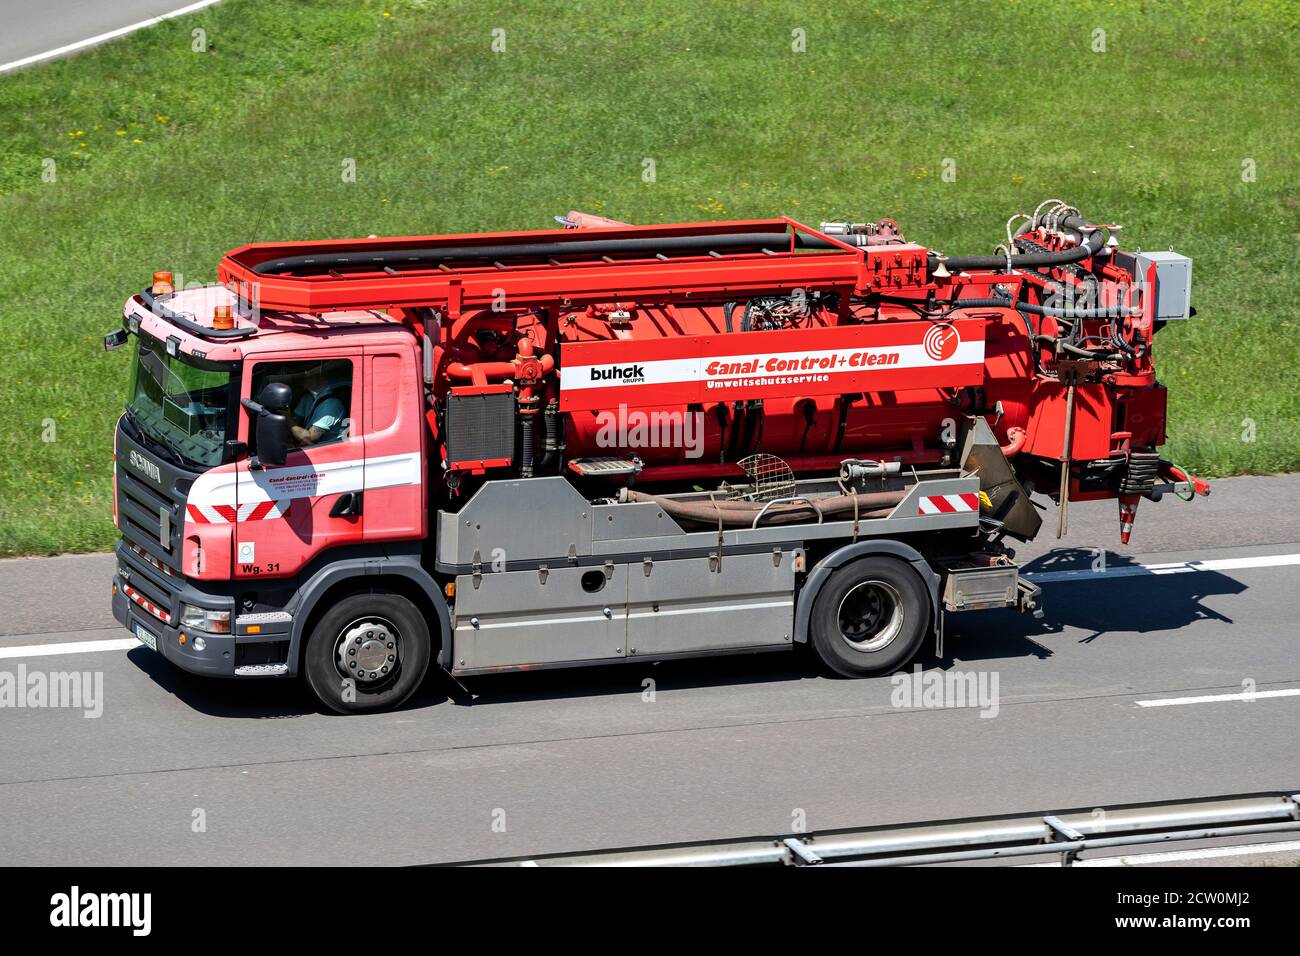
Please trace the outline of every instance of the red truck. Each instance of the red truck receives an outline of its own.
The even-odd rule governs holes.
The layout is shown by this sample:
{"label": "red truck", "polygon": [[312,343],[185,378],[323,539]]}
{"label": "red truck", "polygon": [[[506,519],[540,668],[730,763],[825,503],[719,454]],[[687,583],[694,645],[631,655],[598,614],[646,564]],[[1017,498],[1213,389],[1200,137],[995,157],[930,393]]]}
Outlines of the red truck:
{"label": "red truck", "polygon": [[216,285],[178,290],[166,271],[125,304],[123,327],[105,337],[108,350],[135,340],[127,404],[115,430],[115,518],[120,534],[112,601],[116,619],[173,664],[197,674],[244,679],[303,676],[325,706],[344,713],[392,709],[412,695],[433,663],[457,677],[515,670],[811,647],[829,669],[848,676],[888,673],[908,664],[931,635],[942,653],[944,613],[1001,606],[1041,613],[1039,589],[1019,575],[1008,540],[1034,538],[1042,523],[1032,495],[1059,500],[1063,530],[1069,501],[1115,499],[1126,541],[1140,500],[1208,492],[1208,486],[1158,455],[1165,438],[1165,394],[1152,365],[1154,333],[1190,316],[1190,260],[1173,253],[1122,253],[1110,227],[1054,201],[1024,217],[993,255],[950,257],[905,240],[893,220],[808,226],[789,219],[634,226],[573,212],[546,231],[243,245],[223,257]]}

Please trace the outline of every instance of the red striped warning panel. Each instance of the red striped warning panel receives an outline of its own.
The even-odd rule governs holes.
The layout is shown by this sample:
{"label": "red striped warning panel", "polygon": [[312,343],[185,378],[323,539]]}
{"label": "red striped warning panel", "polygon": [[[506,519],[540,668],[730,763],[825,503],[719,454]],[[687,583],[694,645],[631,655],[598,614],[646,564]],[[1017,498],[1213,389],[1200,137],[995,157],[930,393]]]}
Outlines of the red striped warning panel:
{"label": "red striped warning panel", "polygon": [[970,512],[978,512],[980,501],[977,493],[923,496],[919,498],[918,509],[918,515],[928,515]]}
{"label": "red striped warning panel", "polygon": [[135,603],[165,623],[170,623],[170,613],[154,604],[132,587],[128,585],[123,585],[123,592]]}
{"label": "red striped warning panel", "polygon": [[187,504],[187,512],[193,522],[203,524],[238,523],[271,519],[281,517],[287,512],[290,501],[288,499],[277,501],[247,502],[237,507],[233,505],[200,505],[192,503]]}

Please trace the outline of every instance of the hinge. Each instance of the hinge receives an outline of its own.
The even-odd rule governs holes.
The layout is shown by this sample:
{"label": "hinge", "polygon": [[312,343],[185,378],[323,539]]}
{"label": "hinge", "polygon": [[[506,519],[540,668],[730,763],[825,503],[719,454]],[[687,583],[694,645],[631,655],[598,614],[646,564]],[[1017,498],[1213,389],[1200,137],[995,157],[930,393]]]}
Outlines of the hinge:
{"label": "hinge", "polygon": [[482,568],[481,555],[480,551],[476,550],[473,555],[471,571],[472,571],[472,582],[474,589],[478,589],[482,579]]}
{"label": "hinge", "polygon": [[606,561],[604,564],[604,573],[607,581],[612,579],[614,571],[614,561]]}
{"label": "hinge", "polygon": [[549,572],[548,565],[543,563],[538,567],[539,581],[540,585],[545,585]]}
{"label": "hinge", "polygon": [[643,559],[643,571],[645,577],[650,577],[653,569],[653,559],[649,556],[645,556]]}
{"label": "hinge", "polygon": [[774,548],[772,554],[773,566],[779,569],[782,559],[782,550],[779,548]]}

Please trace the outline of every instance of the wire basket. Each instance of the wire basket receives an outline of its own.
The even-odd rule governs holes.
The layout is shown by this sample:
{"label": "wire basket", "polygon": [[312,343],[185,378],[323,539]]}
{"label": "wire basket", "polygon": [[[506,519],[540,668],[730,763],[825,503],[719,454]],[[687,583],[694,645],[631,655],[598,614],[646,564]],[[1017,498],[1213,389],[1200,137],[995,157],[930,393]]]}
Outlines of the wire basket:
{"label": "wire basket", "polygon": [[737,464],[743,469],[750,480],[750,485],[746,488],[733,488],[730,498],[758,501],[768,501],[793,495],[795,490],[795,476],[789,465],[782,459],[771,454],[759,453],[740,460]]}

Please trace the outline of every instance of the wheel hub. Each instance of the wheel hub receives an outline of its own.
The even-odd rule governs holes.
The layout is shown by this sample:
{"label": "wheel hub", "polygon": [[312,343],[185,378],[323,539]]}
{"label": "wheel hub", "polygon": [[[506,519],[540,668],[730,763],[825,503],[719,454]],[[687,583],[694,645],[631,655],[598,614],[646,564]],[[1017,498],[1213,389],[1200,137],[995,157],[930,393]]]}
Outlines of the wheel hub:
{"label": "wheel hub", "polygon": [[903,604],[898,591],[885,581],[861,581],[842,598],[838,614],[838,622],[843,640],[855,650],[869,652],[881,650],[893,641],[903,629]]}
{"label": "wheel hub", "polygon": [[384,680],[394,673],[400,658],[400,640],[395,628],[386,620],[371,618],[353,623],[344,629],[339,638],[336,648],[336,660],[341,673],[356,680],[360,683],[371,684]]}

